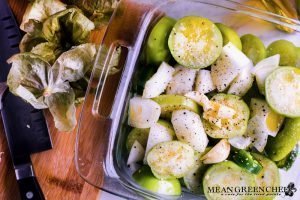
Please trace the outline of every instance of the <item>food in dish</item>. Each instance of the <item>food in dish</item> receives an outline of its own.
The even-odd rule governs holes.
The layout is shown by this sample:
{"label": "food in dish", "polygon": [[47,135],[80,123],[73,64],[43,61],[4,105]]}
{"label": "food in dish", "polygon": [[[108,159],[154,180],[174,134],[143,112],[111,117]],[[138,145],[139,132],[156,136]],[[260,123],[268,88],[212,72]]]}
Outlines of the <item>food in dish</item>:
{"label": "food in dish", "polygon": [[[146,184],[151,169],[151,179],[158,181],[172,181],[183,178],[182,186],[196,194],[204,194],[207,199],[222,199],[221,193],[210,193],[209,188],[218,186],[225,187],[263,187],[280,186],[279,173],[279,167],[288,170],[295,160],[297,150],[296,146],[300,138],[300,70],[296,66],[296,59],[297,49],[291,42],[283,40],[274,41],[266,48],[260,38],[254,35],[248,34],[241,37],[231,28],[223,24],[213,22],[208,19],[198,16],[186,16],[176,21],[165,16],[155,25],[150,34],[147,44],[152,42],[153,38],[157,39],[163,48],[164,56],[159,56],[160,63],[153,66],[153,63],[147,67],[156,69],[144,82],[143,92],[137,92],[131,101],[141,101],[150,102],[135,109],[138,115],[132,116],[131,104],[129,110],[129,123],[133,128],[127,139],[127,144],[137,142],[143,143],[143,149],[147,140],[146,152],[142,160],[140,154],[136,154],[140,164],[145,165],[135,173],[134,177],[138,175],[137,183],[143,187],[159,194],[166,194]],[[260,199],[274,199],[275,195],[271,192],[263,193],[259,192]],[[230,196],[229,199],[253,199],[249,194]],[[133,125],[132,121],[145,119],[146,126],[141,127],[139,123]],[[135,134],[134,140],[132,134],[139,128],[145,128],[142,134]],[[167,37],[158,30],[170,30]],[[146,168],[148,172],[144,180],[141,172]],[[178,191],[172,189],[169,195],[178,195]],[[130,150],[131,160],[135,150]],[[154,49],[150,51],[152,58]],[[144,138],[149,132],[149,138]],[[165,45],[168,40],[168,49]]]}

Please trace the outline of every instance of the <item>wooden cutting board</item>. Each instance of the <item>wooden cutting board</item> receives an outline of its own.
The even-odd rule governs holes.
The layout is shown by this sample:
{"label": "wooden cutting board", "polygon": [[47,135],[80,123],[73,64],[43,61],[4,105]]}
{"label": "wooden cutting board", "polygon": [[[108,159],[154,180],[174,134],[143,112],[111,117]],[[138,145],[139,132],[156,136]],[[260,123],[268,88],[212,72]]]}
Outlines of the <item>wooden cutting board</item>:
{"label": "wooden cutting board", "polygon": [[[84,181],[76,172],[74,161],[74,151],[76,134],[75,132],[69,133],[63,133],[59,132],[55,129],[53,120],[48,112],[45,112],[53,144],[53,149],[36,154],[31,156],[36,175],[47,200],[58,200],[62,199],[67,200],[84,199],[82,200],[91,199],[96,199],[100,191],[95,188]],[[0,154],[1,158],[0,167],[0,200],[19,200],[20,198],[13,168],[6,142],[2,121],[0,119]],[[20,23],[27,4],[27,0],[8,0],[9,3],[18,22]],[[102,30],[93,35],[93,40],[101,41],[101,36],[104,30]],[[77,120],[80,110],[80,106],[77,110]]]}

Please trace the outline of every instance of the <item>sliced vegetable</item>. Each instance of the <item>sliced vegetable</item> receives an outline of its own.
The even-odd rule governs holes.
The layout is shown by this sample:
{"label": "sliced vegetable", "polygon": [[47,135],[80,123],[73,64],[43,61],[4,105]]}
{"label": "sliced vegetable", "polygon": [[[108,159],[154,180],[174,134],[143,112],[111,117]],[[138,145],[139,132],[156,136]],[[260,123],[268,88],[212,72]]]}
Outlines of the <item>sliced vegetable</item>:
{"label": "sliced vegetable", "polygon": [[214,23],[207,19],[202,17],[194,16],[187,16],[189,17],[184,17],[178,20],[171,32],[169,37],[168,44],[172,55],[177,62],[186,67],[198,69],[200,68],[204,68],[212,64],[219,56],[221,52],[222,48],[222,37],[221,33]]}
{"label": "sliced vegetable", "polygon": [[176,95],[161,95],[152,99],[160,105],[161,109],[161,115],[165,117],[171,117],[171,113],[176,110],[180,110],[185,109],[192,111],[198,114],[199,112],[200,114],[200,108],[198,104],[194,101],[184,96]]}
{"label": "sliced vegetable", "polygon": [[216,102],[210,101],[209,105],[204,107],[203,119],[207,120],[210,124],[219,128],[222,128],[222,120],[228,121],[232,121],[234,116],[236,112],[235,110],[229,107]]}
{"label": "sliced vegetable", "polygon": [[246,34],[241,37],[242,47],[242,52],[246,54],[248,58],[250,58],[254,64],[256,64],[263,59],[266,58],[266,49],[262,41],[257,36],[250,34]]}
{"label": "sliced vegetable", "polygon": [[185,96],[194,101],[203,107],[204,111],[210,109],[211,107],[211,103],[207,96],[204,95],[204,94],[197,91],[192,91],[187,93],[186,92]]}
{"label": "sliced vegetable", "polygon": [[252,61],[236,47],[230,42],[228,44],[224,46],[222,52],[220,56],[214,64],[212,65],[211,70],[211,74],[213,82],[216,86],[218,91],[221,92],[228,88],[233,81],[238,75],[241,71],[244,68],[248,66],[252,66]]}
{"label": "sliced vegetable", "polygon": [[285,158],[281,160],[276,162],[276,164],[278,167],[287,171],[291,168],[293,164],[296,160],[299,154],[299,145],[296,145],[296,146]]}
{"label": "sliced vegetable", "polygon": [[209,152],[204,155],[201,159],[202,160],[204,164],[212,164],[221,162],[225,160],[226,160],[229,155],[230,151],[230,145],[227,139],[223,139],[215,145]]}
{"label": "sliced vegetable", "polygon": [[280,66],[294,66],[296,65],[297,57],[296,49],[295,45],[291,42],[286,40],[277,40],[270,44],[267,48],[267,57],[274,56],[272,55],[280,54]]}
{"label": "sliced vegetable", "polygon": [[291,118],[300,117],[300,86],[299,88],[300,82],[300,69],[293,67],[283,67],[277,69],[271,74],[267,78],[265,83],[266,89],[266,99],[271,108],[278,113]]}
{"label": "sliced vegetable", "polygon": [[[212,188],[220,187],[220,186],[225,188],[230,187],[252,187],[256,186],[255,183],[255,176],[249,173],[234,163],[230,161],[226,161],[213,165],[207,170],[203,179],[203,185],[205,197],[209,200],[224,199],[224,193],[212,191]],[[231,195],[226,196],[226,199],[239,200],[252,200],[254,196],[247,196],[245,192],[240,191],[237,193],[241,195]]]}
{"label": "sliced vegetable", "polygon": [[192,193],[199,194],[203,194],[203,190],[202,181],[201,181],[208,166],[202,163],[198,165],[184,176],[184,183],[188,190],[192,192]]}
{"label": "sliced vegetable", "polygon": [[273,111],[269,106],[265,100],[254,98],[252,98],[250,103],[251,115],[251,116],[255,117],[255,116],[259,118],[258,121],[261,125],[260,127],[264,129],[264,133],[265,132],[269,135],[275,137],[283,123],[284,119],[284,117]]}
{"label": "sliced vegetable", "polygon": [[216,95],[212,97],[211,101],[224,105],[235,110],[235,113],[233,117],[229,119],[222,119],[221,122],[221,128],[211,124],[211,123],[206,120],[203,120],[203,123],[205,131],[210,137],[217,138],[230,138],[243,135],[246,131],[248,119],[250,114],[248,106],[246,105],[244,101],[240,99],[240,97],[234,95],[224,94],[216,94]]}
{"label": "sliced vegetable", "polygon": [[267,143],[268,137],[268,132],[269,132],[266,128],[265,124],[263,122],[262,118],[258,116],[254,116],[256,117],[253,117],[249,120],[247,130],[245,135],[248,137],[250,137],[253,145],[259,152],[263,152],[264,149]]}
{"label": "sliced vegetable", "polygon": [[238,76],[234,79],[229,88],[227,93],[239,96],[244,96],[252,86],[254,79],[253,75],[252,75],[251,71],[253,67],[253,66],[248,65],[250,66],[244,66],[246,67],[242,69]]}
{"label": "sliced vegetable", "polygon": [[[260,154],[254,153],[252,153],[252,156],[261,164],[263,168],[262,169],[255,177],[256,182],[256,186],[265,188],[268,187],[279,187],[280,185],[279,171],[275,163],[270,160],[264,156]],[[258,200],[270,200],[275,198],[274,192],[266,190],[262,192],[258,193],[260,194]]]}
{"label": "sliced vegetable", "polygon": [[129,168],[131,174],[132,174],[137,171],[137,170],[141,168],[142,165],[138,163],[132,163],[126,166]]}
{"label": "sliced vegetable", "polygon": [[238,150],[233,152],[233,156],[232,157],[235,163],[241,167],[245,169],[249,172],[253,174],[258,174],[263,168],[261,164],[254,158],[253,157],[250,153],[244,150]]}
{"label": "sliced vegetable", "polygon": [[190,91],[192,91],[194,83],[196,76],[196,72],[198,72],[194,69],[191,69],[180,66],[178,66],[177,65],[176,70],[173,74],[173,78],[172,79],[169,83],[167,87],[166,94],[177,94],[182,95]]}
{"label": "sliced vegetable", "polygon": [[214,125],[218,126],[220,128],[222,124],[221,125],[221,120],[224,119],[229,119],[233,117],[236,111],[235,110],[231,108],[216,102],[210,101],[207,96],[197,91],[193,91],[186,94],[185,95],[185,96],[195,101],[200,105],[202,106],[204,111],[203,116],[203,118],[207,120]]}
{"label": "sliced vegetable", "polygon": [[216,87],[213,82],[212,79],[211,74],[209,70],[199,70],[197,73],[195,84],[195,90],[201,93],[205,94],[210,92],[216,89]]}
{"label": "sliced vegetable", "polygon": [[242,45],[241,40],[238,34],[231,28],[221,23],[215,23],[215,24],[219,29],[221,32],[223,39],[223,46],[224,46],[230,42],[236,46],[239,50],[242,50]]}
{"label": "sliced vegetable", "polygon": [[175,71],[173,67],[169,66],[167,63],[163,62],[160,66],[155,74],[146,82],[145,87],[143,93],[143,98],[151,98],[159,96],[160,94],[164,92],[167,87],[169,83],[172,79],[172,76],[174,72]]}
{"label": "sliced vegetable", "polygon": [[201,120],[199,115],[191,111],[187,110],[177,110],[172,113],[172,117],[171,121],[173,125],[177,138],[181,141],[187,143],[194,148],[194,150],[198,151],[199,152],[204,152],[205,149],[208,143],[208,139],[203,127]]}
{"label": "sliced vegetable", "polygon": [[148,39],[146,43],[146,60],[147,64],[150,64],[157,65],[164,61],[168,62],[170,60],[171,56],[168,46],[168,38],[171,31],[173,27],[176,22],[174,19],[165,16],[160,19],[155,25],[151,31]]}
{"label": "sliced vegetable", "polygon": [[208,152],[211,148],[209,147],[202,153],[195,152],[195,167],[186,174],[183,178],[184,184],[187,188],[187,189],[193,193],[198,194],[203,194],[203,189],[202,180],[205,172],[208,167],[208,165],[203,164],[201,160],[200,159],[204,153]]}
{"label": "sliced vegetable", "polygon": [[160,119],[157,123],[165,128],[167,132],[168,132],[172,135],[175,136],[174,128],[173,128],[172,124],[168,121]]}
{"label": "sliced vegetable", "polygon": [[157,122],[159,118],[161,111],[160,105],[156,103],[156,102],[149,99],[145,99],[140,97],[134,97],[130,100],[129,107],[129,115],[128,124],[133,127],[138,128],[149,128]]}
{"label": "sliced vegetable", "polygon": [[179,141],[172,141],[160,143],[153,147],[149,152],[147,156],[147,162],[151,168],[154,175],[158,178],[168,179],[171,178],[181,178],[192,169],[195,165],[194,154],[194,150],[189,145]]}
{"label": "sliced vegetable", "polygon": [[247,105],[249,105],[252,98],[264,98],[260,93],[256,83],[255,81],[252,86],[247,93],[243,96],[243,100],[245,101]]}
{"label": "sliced vegetable", "polygon": [[296,118],[294,119],[286,119],[285,122],[283,130],[282,130],[278,133],[276,137],[270,137],[267,144],[266,149],[266,151],[269,157],[274,161],[279,161],[285,158],[294,148],[297,143],[300,139],[300,118]]}
{"label": "sliced vegetable", "polygon": [[181,188],[180,183],[178,179],[159,179],[155,177],[152,173],[150,168],[148,166],[144,166],[141,168],[133,174],[133,179],[141,186],[146,189],[159,194],[166,195],[181,195]]}
{"label": "sliced vegetable", "polygon": [[148,140],[149,130],[150,130],[149,128],[145,129],[133,128],[130,132],[127,137],[126,144],[127,150],[129,151],[132,147],[133,143],[136,141],[138,141],[140,145],[144,148],[146,148],[147,140]]}
{"label": "sliced vegetable", "polygon": [[143,146],[136,140],[133,144],[133,145],[130,151],[127,162],[127,165],[131,165],[130,164],[138,162],[143,160],[145,154],[145,150]]}
{"label": "sliced vegetable", "polygon": [[269,74],[270,74],[276,69],[279,67],[280,57],[279,53],[275,55],[262,60],[258,63],[256,65],[253,69],[252,73],[255,75],[256,82],[259,89],[260,93],[264,95],[265,93],[265,81]]}
{"label": "sliced vegetable", "polygon": [[[142,96],[145,86],[146,82],[157,72],[157,69],[154,67],[145,67],[147,68],[139,69],[138,69],[136,74],[135,75],[133,79],[133,92],[138,94]],[[100,75],[100,70],[99,73]]]}
{"label": "sliced vegetable", "polygon": [[217,117],[219,117],[221,119],[231,119],[236,113],[237,112],[233,109],[227,106],[220,104],[219,104],[215,102],[211,102],[211,103],[214,107],[216,105],[218,106],[217,113]]}
{"label": "sliced vegetable", "polygon": [[251,142],[251,138],[243,135],[242,136],[238,136],[234,137],[228,139],[229,143],[234,147],[238,149],[245,149],[250,146]]}
{"label": "sliced vegetable", "polygon": [[146,152],[145,156],[144,163],[147,164],[147,155],[151,148],[157,144],[164,142],[171,141],[175,138],[175,133],[171,123],[168,122],[163,120],[159,120],[158,122],[151,126],[148,139],[146,148]]}

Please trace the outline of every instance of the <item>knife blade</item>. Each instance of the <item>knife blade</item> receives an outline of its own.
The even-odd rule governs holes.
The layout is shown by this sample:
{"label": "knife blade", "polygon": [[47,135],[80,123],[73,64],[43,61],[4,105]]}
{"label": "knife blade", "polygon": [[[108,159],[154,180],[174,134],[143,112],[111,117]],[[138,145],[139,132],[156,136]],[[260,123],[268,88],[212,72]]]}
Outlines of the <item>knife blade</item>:
{"label": "knife blade", "polygon": [[22,36],[20,32],[17,24],[10,9],[6,0],[0,0],[0,91],[1,115],[7,140],[15,171],[16,177],[20,190],[21,198],[25,200],[31,199],[45,199],[40,186],[35,176],[30,157],[30,154],[47,150],[52,148],[52,142],[48,131],[48,127],[42,110],[35,110],[32,106],[10,92],[7,88],[5,83],[11,66],[5,61],[12,55],[19,52],[18,46]]}

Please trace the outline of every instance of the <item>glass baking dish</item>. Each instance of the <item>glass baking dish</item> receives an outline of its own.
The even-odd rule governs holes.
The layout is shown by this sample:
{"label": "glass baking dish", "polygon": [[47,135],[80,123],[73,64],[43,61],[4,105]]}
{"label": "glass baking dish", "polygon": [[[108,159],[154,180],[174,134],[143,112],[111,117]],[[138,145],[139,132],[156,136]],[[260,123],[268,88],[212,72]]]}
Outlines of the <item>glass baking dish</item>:
{"label": "glass baking dish", "polygon": [[[158,199],[205,199],[205,196],[197,196],[185,191],[182,196],[161,196],[145,190],[134,182],[126,164],[127,154],[125,147],[125,141],[128,133],[127,118],[128,101],[134,94],[132,84],[138,73],[142,68],[139,62],[144,42],[155,21],[164,15],[177,19],[189,15],[196,15],[208,18],[215,22],[220,22],[232,27],[241,35],[249,33],[259,36],[266,45],[277,39],[286,39],[293,42],[296,46],[300,46],[300,25],[299,21],[287,18],[236,2],[227,0],[155,0],[121,0],[111,19],[98,52],[79,122],[77,133],[76,152],[75,161],[78,172],[87,182],[101,189],[128,199],[143,199],[144,197]],[[299,158],[291,170],[282,174],[282,184],[286,185],[293,181],[300,190],[300,173],[297,169],[300,165]],[[276,29],[279,25],[294,31],[289,33]],[[298,192],[294,199],[300,199],[300,192]],[[121,51],[120,56],[116,56]]]}

